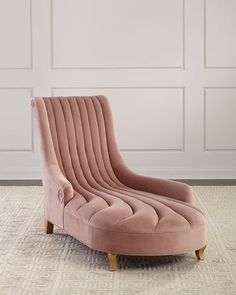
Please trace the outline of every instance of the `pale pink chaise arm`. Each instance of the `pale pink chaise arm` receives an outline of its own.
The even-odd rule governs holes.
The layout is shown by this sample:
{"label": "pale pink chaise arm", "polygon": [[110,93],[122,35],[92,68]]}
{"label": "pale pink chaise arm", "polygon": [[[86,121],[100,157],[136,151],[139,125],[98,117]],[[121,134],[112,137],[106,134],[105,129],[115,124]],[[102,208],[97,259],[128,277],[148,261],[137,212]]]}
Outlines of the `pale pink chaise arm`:
{"label": "pale pink chaise arm", "polygon": [[[44,213],[45,219],[57,225],[62,228],[64,228],[64,218],[63,220],[64,212],[64,208],[67,203],[74,197],[74,191],[72,186],[70,182],[65,178],[57,164],[53,165],[49,165],[48,167],[44,167],[43,181],[44,195],[45,204],[44,209],[45,209]],[[52,217],[52,221],[51,218],[49,218]]]}
{"label": "pale pink chaise arm", "polygon": [[178,182],[164,179],[153,178],[149,177],[141,176],[135,173],[128,168],[125,163],[118,148],[117,142],[114,136],[115,132],[113,121],[111,113],[110,105],[100,98],[100,102],[102,107],[105,114],[104,119],[106,125],[106,129],[108,140],[108,146],[109,150],[110,158],[114,172],[121,182],[130,187],[139,190],[145,191],[156,194],[176,199],[185,202],[192,203],[193,200],[191,187],[183,183]]}
{"label": "pale pink chaise arm", "polygon": [[42,168],[43,184],[45,198],[45,213],[44,211],[45,217],[48,221],[52,221],[51,220],[50,216],[53,216],[53,220],[55,224],[63,228],[64,226],[63,216],[64,214],[64,206],[73,198],[74,194],[73,188],[71,184],[65,177],[62,173],[60,168],[56,157],[52,139],[50,135],[50,129],[47,117],[47,112],[42,98],[36,98],[32,101],[32,105],[34,110],[34,114],[37,118],[36,122],[37,122],[36,126],[38,137],[38,141],[40,153],[41,161]]}
{"label": "pale pink chaise arm", "polygon": [[74,196],[74,192],[73,188],[71,184],[65,177],[62,173],[58,165],[50,165],[48,170],[49,176],[48,178],[51,183],[52,186],[57,187],[57,189],[62,191],[63,193],[63,197],[64,198],[60,197],[61,201],[63,198],[64,204],[65,204],[70,201],[73,197]]}
{"label": "pale pink chaise arm", "polygon": [[118,178],[126,185],[132,188],[139,190],[145,191],[156,194],[176,199],[186,202],[191,203],[193,202],[192,192],[192,188],[186,184],[166,179],[162,179],[143,176],[137,174],[132,171],[124,164],[121,164],[113,168]]}

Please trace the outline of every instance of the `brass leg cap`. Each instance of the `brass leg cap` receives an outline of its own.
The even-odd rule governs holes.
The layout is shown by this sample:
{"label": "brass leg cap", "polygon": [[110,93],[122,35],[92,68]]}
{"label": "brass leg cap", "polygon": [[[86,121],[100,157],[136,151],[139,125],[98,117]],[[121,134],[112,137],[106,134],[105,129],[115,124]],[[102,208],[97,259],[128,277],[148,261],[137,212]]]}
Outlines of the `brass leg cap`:
{"label": "brass leg cap", "polygon": [[204,252],[206,248],[206,245],[200,249],[196,250],[195,253],[199,261],[200,260],[204,260]]}
{"label": "brass leg cap", "polygon": [[108,253],[109,270],[110,271],[115,271],[116,269],[117,264],[116,261],[116,256],[117,255]]}

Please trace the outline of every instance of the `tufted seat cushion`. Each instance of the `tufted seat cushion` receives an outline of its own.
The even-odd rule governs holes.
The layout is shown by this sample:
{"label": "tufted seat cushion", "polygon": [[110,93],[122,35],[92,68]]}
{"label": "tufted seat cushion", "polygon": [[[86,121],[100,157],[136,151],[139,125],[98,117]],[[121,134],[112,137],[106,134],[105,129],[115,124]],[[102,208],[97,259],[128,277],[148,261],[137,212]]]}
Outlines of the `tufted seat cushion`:
{"label": "tufted seat cushion", "polygon": [[204,216],[202,212],[192,204],[192,191],[190,187],[184,184],[168,180],[151,178],[137,175],[126,166],[116,145],[110,108],[107,99],[103,96],[94,96],[92,97],[61,97],[53,98],[47,97],[34,99],[36,120],[38,124],[38,129],[42,162],[45,199],[45,217],[51,222],[63,228],[70,234],[91,248],[110,253],[134,255],[162,255],[183,253],[199,249],[205,245]]}
{"label": "tufted seat cushion", "polygon": [[201,211],[194,206],[181,201],[171,199],[166,197],[129,189],[122,188],[118,189],[111,188],[105,192],[101,192],[94,196],[88,201],[76,193],[74,198],[66,205],[64,221],[68,232],[73,235],[74,231],[73,229],[77,227],[78,231],[75,237],[91,248],[111,253],[135,255],[161,255],[185,253],[201,247],[204,243],[204,217]]}

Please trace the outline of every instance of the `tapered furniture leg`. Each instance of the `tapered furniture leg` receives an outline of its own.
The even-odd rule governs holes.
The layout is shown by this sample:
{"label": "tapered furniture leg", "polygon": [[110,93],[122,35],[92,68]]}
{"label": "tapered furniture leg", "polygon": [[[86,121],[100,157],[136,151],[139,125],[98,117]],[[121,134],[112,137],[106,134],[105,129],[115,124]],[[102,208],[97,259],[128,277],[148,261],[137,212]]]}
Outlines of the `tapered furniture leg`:
{"label": "tapered furniture leg", "polygon": [[116,269],[116,256],[117,255],[108,253],[109,270],[110,271],[115,271]]}
{"label": "tapered furniture leg", "polygon": [[206,245],[200,249],[196,250],[195,253],[199,261],[200,260],[204,260],[204,252],[206,248]]}
{"label": "tapered furniture leg", "polygon": [[48,234],[52,234],[53,233],[53,229],[54,225],[52,223],[45,219],[45,233]]}

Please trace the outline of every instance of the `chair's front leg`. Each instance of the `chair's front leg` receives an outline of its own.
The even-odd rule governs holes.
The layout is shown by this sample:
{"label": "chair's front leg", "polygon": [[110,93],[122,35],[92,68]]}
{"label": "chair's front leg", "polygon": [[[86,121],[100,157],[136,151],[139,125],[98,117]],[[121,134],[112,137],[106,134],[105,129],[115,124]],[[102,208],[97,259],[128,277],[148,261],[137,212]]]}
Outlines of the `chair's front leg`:
{"label": "chair's front leg", "polygon": [[204,252],[206,248],[206,245],[200,249],[196,250],[195,253],[199,261],[200,260],[204,260]]}
{"label": "chair's front leg", "polygon": [[46,219],[44,219],[45,225],[45,233],[48,234],[52,234],[53,233],[53,229],[54,225]]}
{"label": "chair's front leg", "polygon": [[110,271],[115,271],[116,269],[117,264],[116,261],[116,256],[117,255],[108,253],[109,270]]}

